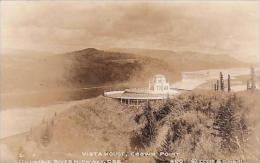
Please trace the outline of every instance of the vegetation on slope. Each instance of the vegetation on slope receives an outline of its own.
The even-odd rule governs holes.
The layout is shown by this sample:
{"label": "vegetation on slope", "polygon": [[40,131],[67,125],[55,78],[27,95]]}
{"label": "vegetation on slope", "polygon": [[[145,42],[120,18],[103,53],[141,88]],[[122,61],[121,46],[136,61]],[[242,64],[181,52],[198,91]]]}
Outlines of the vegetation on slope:
{"label": "vegetation on slope", "polygon": [[[257,148],[259,144],[257,140],[259,127],[259,117],[256,113],[257,111],[259,92],[224,93],[208,92],[201,92],[199,93],[189,92],[163,102],[152,102],[138,109],[120,105],[119,102],[112,99],[101,97],[84,101],[80,104],[73,107],[62,114],[55,116],[50,121],[45,121],[37,128],[33,128],[31,132],[27,135],[24,145],[19,148],[27,155],[27,159],[33,159],[30,153],[35,153],[34,158],[43,159],[74,158],[82,158],[81,151],[122,151],[126,152],[133,151],[138,152],[142,151],[169,152],[175,152],[179,153],[178,158],[183,158],[189,160],[194,158],[199,159],[234,159],[257,160],[259,155]],[[158,154],[153,159],[157,162],[169,162],[175,156],[163,156]],[[135,158],[128,157],[123,159],[129,162],[136,162]],[[89,157],[89,159],[102,159],[102,157]]]}
{"label": "vegetation on slope", "polygon": [[[256,130],[258,130],[259,124],[259,117],[253,114],[257,112],[257,107],[260,103],[256,103],[256,94],[252,95],[252,94],[225,94],[207,92],[205,93],[191,93],[179,96],[174,99],[169,100],[165,103],[159,104],[150,104],[144,108],[144,112],[141,114],[136,116],[136,122],[139,123],[143,116],[143,126],[135,131],[131,139],[132,148],[141,150],[154,149],[158,152],[175,153],[180,153],[179,158],[183,158],[189,160],[196,158],[197,159],[240,159],[253,160],[257,158],[258,154],[256,149],[259,144],[256,140]],[[170,162],[171,159],[176,159],[176,157],[162,156],[158,154],[155,160],[158,162]],[[247,96],[254,97],[254,100],[248,100]]]}

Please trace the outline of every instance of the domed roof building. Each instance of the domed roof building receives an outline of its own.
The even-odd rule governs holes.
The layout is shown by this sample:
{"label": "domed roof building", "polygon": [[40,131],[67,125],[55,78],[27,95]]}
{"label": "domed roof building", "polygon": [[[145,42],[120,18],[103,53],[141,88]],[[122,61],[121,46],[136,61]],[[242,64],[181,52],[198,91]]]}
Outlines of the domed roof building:
{"label": "domed roof building", "polygon": [[154,76],[152,82],[150,79],[149,84],[149,88],[147,89],[149,89],[151,93],[160,93],[164,94],[165,93],[169,93],[170,89],[170,85],[168,81],[167,81],[165,76],[160,74],[158,75],[156,75]]}
{"label": "domed roof building", "polygon": [[178,94],[178,91],[170,88],[170,84],[169,82],[164,75],[159,74],[154,76],[152,80],[149,80],[149,84],[148,87],[144,88],[135,88],[127,89],[123,91],[116,91],[104,92],[104,96],[116,99],[119,99],[123,104],[134,105],[138,105],[143,102],[150,100],[161,100],[169,98],[174,95]]}

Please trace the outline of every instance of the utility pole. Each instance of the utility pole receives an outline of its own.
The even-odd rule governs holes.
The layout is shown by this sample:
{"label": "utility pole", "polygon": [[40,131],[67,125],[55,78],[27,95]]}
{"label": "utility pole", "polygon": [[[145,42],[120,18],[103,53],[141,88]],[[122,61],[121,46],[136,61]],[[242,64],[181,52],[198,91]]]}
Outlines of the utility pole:
{"label": "utility pole", "polygon": [[219,80],[217,80],[217,87],[216,85],[217,88],[217,92],[219,89]]}
{"label": "utility pole", "polygon": [[250,88],[250,84],[248,80],[247,83],[247,92]]}
{"label": "utility pole", "polygon": [[228,73],[228,92],[232,91],[231,90],[231,84],[230,79],[230,75]]}
{"label": "utility pole", "polygon": [[214,91],[217,91],[217,84],[215,82],[214,87]]}

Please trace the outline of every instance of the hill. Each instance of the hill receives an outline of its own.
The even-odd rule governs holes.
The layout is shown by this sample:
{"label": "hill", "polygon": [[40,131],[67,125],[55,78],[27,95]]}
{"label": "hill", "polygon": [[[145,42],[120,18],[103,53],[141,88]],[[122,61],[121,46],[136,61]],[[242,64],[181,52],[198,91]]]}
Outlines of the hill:
{"label": "hill", "polygon": [[109,51],[98,50],[93,48],[87,48],[79,51],[68,53],[74,60],[72,69],[73,71],[72,76],[73,76],[71,81],[80,85],[97,84],[112,83],[125,82],[125,81],[129,82],[134,81],[135,83],[139,81],[140,82],[147,81],[152,76],[157,73],[161,73],[164,74],[172,81],[180,80],[180,75],[182,71],[190,71],[202,69],[219,68],[225,68],[250,66],[227,55],[214,55],[191,52],[184,52],[180,53],[164,50],[142,49],[116,49]]}
{"label": "hill", "polygon": [[[55,54],[51,55],[47,54],[36,55],[32,54],[22,55],[3,55],[1,62],[1,92],[3,95],[4,104],[10,104],[15,100],[17,105],[24,105],[31,104],[35,105],[45,103],[51,103],[59,101],[80,99],[94,97],[100,94],[106,89],[110,88],[115,89],[115,87],[119,89],[130,87],[146,86],[149,78],[156,74],[165,74],[170,81],[173,82],[180,80],[182,71],[189,71],[201,69],[216,68],[238,67],[247,65],[227,56],[201,54],[190,52],[179,54],[170,51],[156,50],[137,50],[131,51],[115,52],[105,51],[92,48],[88,48],[63,54]],[[85,90],[86,87],[98,87],[97,89]]]}
{"label": "hill", "polygon": [[[145,152],[149,151],[158,152],[176,152],[180,153],[180,158],[190,159],[194,158],[201,159],[232,159],[257,160],[259,155],[257,150],[259,143],[257,139],[259,123],[259,116],[254,113],[260,104],[257,100],[259,97],[259,92],[243,92],[235,94],[208,92],[190,92],[176,97],[166,102],[152,103],[145,105],[141,108],[137,109],[122,105],[117,101],[103,97],[83,101],[82,103],[73,107],[61,114],[55,115],[48,121],[43,121],[41,125],[34,128],[18,141],[9,139],[1,143],[11,146],[10,151],[16,154],[20,152],[28,159],[100,159],[105,157],[93,156],[82,156],[82,152],[100,151],[101,152],[114,151],[131,152]],[[108,158],[124,159],[129,160],[125,162],[136,162],[141,159],[146,159],[143,157],[110,157]],[[166,157],[157,155],[146,161],[155,160],[158,162],[175,158],[173,157]]]}
{"label": "hill", "polygon": [[166,62],[173,66],[180,71],[190,71],[202,69],[217,68],[223,68],[238,67],[249,66],[249,64],[248,63],[244,63],[236,59],[229,55],[225,54],[210,54],[199,52],[189,51],[185,51],[177,52],[168,50],[150,49],[146,49],[124,48],[115,48],[113,49],[109,49],[107,50],[111,51],[136,54],[143,56],[148,56],[153,58],[157,58]]}
{"label": "hill", "polygon": [[212,55],[200,53],[188,52],[177,53],[171,51],[147,49],[113,49],[119,52],[112,52],[91,48],[81,50],[62,54],[52,55],[48,54],[44,55],[29,54],[25,55],[6,55],[2,56],[2,74],[4,86],[2,91],[13,91],[10,89],[20,89],[32,90],[72,86],[84,87],[102,85],[109,83],[115,83],[127,81],[134,79],[135,83],[136,80],[143,81],[157,73],[165,73],[168,77],[174,81],[180,79],[180,75],[181,71],[189,71],[201,69],[239,67],[248,65],[226,55]]}

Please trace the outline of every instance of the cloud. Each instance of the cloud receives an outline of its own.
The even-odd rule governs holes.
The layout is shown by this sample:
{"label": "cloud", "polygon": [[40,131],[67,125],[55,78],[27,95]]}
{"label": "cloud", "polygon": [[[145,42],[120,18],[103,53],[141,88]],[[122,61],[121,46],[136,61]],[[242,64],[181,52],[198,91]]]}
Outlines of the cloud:
{"label": "cloud", "polygon": [[4,47],[11,47],[18,44],[22,48],[38,48],[52,51],[63,52],[76,49],[90,47],[104,48],[121,47],[157,48],[161,49],[180,50],[189,50],[204,51],[212,53],[236,53],[240,55],[249,55],[256,56],[259,51],[259,16],[260,12],[258,6],[260,2],[195,2],[155,2],[151,3],[145,2],[140,3],[138,2],[101,2],[61,1],[52,2],[48,1],[36,2],[32,1],[22,2],[12,1],[14,2],[2,2],[2,21],[1,25]]}

